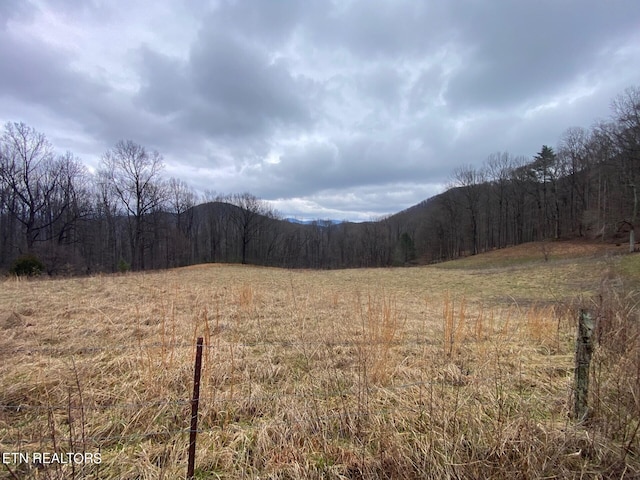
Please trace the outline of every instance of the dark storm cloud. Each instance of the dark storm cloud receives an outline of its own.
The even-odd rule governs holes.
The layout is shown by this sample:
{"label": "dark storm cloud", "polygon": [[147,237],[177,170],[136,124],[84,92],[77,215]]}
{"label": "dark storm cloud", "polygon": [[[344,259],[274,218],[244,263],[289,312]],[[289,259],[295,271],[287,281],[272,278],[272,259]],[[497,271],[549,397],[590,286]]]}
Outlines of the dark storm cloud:
{"label": "dark storm cloud", "polygon": [[343,88],[348,88],[351,95],[357,97],[364,107],[372,121],[383,120],[389,115],[398,115],[402,104],[403,94],[402,90],[405,80],[398,69],[383,63],[379,63],[367,68],[360,72],[356,72],[343,84]]}
{"label": "dark storm cloud", "polygon": [[187,65],[182,59],[173,58],[151,49],[147,46],[143,46],[139,51],[139,69],[141,84],[136,100],[138,105],[160,115],[167,115],[176,114],[189,108],[189,104],[193,101],[190,82],[188,78]]}
{"label": "dark storm cloud", "polygon": [[352,191],[356,189],[381,187],[384,192],[384,185],[406,182],[420,182],[429,183],[435,178],[446,176],[450,167],[438,162],[424,161],[428,154],[421,139],[406,140],[410,135],[399,134],[391,139],[381,137],[376,139],[363,134],[336,136],[331,139],[316,140],[282,149],[278,163],[262,162],[246,170],[243,178],[262,196],[269,198],[281,198],[283,192],[291,196],[302,196],[315,195],[328,190],[336,190]]}
{"label": "dark storm cloud", "polygon": [[200,1],[167,3],[71,2],[0,2],[0,110],[3,120],[34,122],[46,133],[60,129],[45,122],[58,118],[57,124],[77,130],[67,136],[95,161],[118,139],[131,139],[163,153],[169,170],[198,188],[223,192],[248,191],[299,211],[342,212],[362,219],[388,205],[388,213],[417,203],[447,183],[456,165],[480,163],[498,149],[531,156],[544,144],[555,144],[564,129],[576,125],[588,126],[599,117],[607,117],[609,101],[626,87],[639,83],[640,2],[465,0],[450,2],[405,0],[299,1]]}
{"label": "dark storm cloud", "polygon": [[532,100],[541,100],[571,86],[576,77],[596,61],[603,50],[628,40],[639,29],[640,2],[564,1],[547,0],[532,2],[515,2],[507,0],[493,1],[465,2],[459,25],[466,52],[463,65],[448,87],[447,100],[455,110],[478,108],[498,109]]}
{"label": "dark storm cloud", "polygon": [[331,8],[325,2],[325,8],[317,12],[307,25],[307,30],[311,40],[320,47],[329,48],[342,48],[361,61],[420,57],[425,55],[437,44],[449,41],[456,31],[443,28],[443,21],[448,15],[444,2],[424,2],[409,0],[388,1],[376,0],[369,1],[333,2]]}
{"label": "dark storm cloud", "polygon": [[248,2],[223,1],[211,16],[205,21],[206,29],[210,31],[235,31],[243,37],[252,39],[260,44],[275,47],[279,47],[288,41],[290,36],[302,20],[313,16],[314,12],[318,12],[325,2],[321,0],[308,0],[304,2],[297,0],[280,0],[273,2],[268,1]]}
{"label": "dark storm cloud", "polygon": [[[128,138],[133,133],[142,141],[153,141],[163,129],[159,128],[156,121],[137,109],[114,89],[97,78],[91,77],[73,67],[71,55],[36,38],[18,35],[8,31],[0,32],[0,64],[4,65],[0,79],[0,97],[11,98],[13,102],[18,101],[35,108],[55,114],[71,122],[94,137],[94,141],[102,148],[113,143],[122,138]],[[7,120],[22,121],[21,117]]]}
{"label": "dark storm cloud", "polygon": [[162,115],[173,115],[176,121],[184,127],[214,138],[243,139],[248,136],[268,136],[277,128],[296,128],[307,125],[311,120],[309,101],[313,99],[313,92],[307,88],[310,84],[298,80],[291,75],[283,61],[269,59],[268,51],[231,32],[226,32],[205,24],[197,38],[186,61],[169,57],[148,48],[141,49],[140,73],[142,86],[137,100],[141,106]]}
{"label": "dark storm cloud", "polygon": [[262,132],[269,127],[292,125],[305,122],[309,120],[304,94],[299,85],[280,61],[271,62],[264,51],[237,38],[207,29],[201,35],[189,58],[194,89],[199,101],[197,113],[197,125],[192,125],[211,135],[225,134],[240,135]]}
{"label": "dark storm cloud", "polygon": [[55,51],[51,51],[39,42],[19,40],[7,32],[0,32],[0,65],[2,65],[2,72],[0,76],[0,95],[20,98],[29,102],[46,102],[53,101],[65,92],[73,76],[64,65]]}

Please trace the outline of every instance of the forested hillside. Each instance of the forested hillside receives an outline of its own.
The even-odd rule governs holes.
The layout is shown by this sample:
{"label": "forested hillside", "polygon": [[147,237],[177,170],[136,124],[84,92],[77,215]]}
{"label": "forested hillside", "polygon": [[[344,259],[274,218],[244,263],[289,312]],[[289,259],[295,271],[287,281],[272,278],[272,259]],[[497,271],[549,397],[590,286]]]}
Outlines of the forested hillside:
{"label": "forested hillside", "polygon": [[453,171],[448,191],[387,218],[363,223],[339,223],[319,220],[310,224],[295,224],[281,219],[268,203],[248,193],[198,197],[181,179],[164,179],[162,156],[132,141],[121,141],[103,155],[100,169],[93,175],[73,153],[58,156],[45,135],[22,123],[6,123],[0,142],[0,269],[9,270],[17,259],[29,256],[41,261],[43,270],[51,274],[73,274],[167,268],[205,262],[233,262],[301,268],[331,268],[385,266],[435,262],[536,240],[571,238],[599,239],[605,241],[627,242],[634,249],[640,170],[640,88],[630,88],[613,100],[610,121],[597,123],[590,130],[572,127],[560,134],[557,146],[542,145],[534,157],[523,157],[504,152],[491,154],[479,168],[470,163]]}

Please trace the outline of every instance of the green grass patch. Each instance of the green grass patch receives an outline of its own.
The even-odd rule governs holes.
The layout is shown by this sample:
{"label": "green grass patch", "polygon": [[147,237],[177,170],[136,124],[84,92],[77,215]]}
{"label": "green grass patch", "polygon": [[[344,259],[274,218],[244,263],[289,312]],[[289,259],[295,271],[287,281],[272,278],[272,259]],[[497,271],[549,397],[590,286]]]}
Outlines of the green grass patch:
{"label": "green grass patch", "polygon": [[636,287],[640,285],[640,256],[639,252],[634,254],[631,254],[621,257],[618,269],[624,280]]}

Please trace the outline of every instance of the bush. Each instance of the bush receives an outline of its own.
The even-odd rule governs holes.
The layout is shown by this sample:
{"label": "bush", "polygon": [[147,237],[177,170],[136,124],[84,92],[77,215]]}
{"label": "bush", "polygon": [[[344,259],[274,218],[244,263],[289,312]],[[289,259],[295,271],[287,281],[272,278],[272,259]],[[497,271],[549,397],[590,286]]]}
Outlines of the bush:
{"label": "bush", "polygon": [[42,262],[35,256],[30,254],[26,254],[21,256],[16,259],[10,269],[10,273],[19,276],[36,276],[41,274],[44,270],[44,266]]}
{"label": "bush", "polygon": [[408,233],[404,232],[400,237],[396,246],[394,254],[394,266],[401,266],[406,265],[414,261],[416,257],[416,250],[414,241]]}
{"label": "bush", "polygon": [[121,273],[125,273],[129,271],[131,267],[130,268],[130,264],[123,259],[122,258],[119,262],[117,267],[119,272]]}

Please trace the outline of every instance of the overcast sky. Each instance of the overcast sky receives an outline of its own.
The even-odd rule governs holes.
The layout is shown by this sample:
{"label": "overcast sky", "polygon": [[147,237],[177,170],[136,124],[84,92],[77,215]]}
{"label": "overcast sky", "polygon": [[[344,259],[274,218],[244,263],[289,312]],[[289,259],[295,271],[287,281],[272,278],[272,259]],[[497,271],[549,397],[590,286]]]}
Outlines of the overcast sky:
{"label": "overcast sky", "polygon": [[167,176],[180,177],[198,191],[211,190],[221,193],[249,192],[268,201],[285,217],[366,220],[402,210],[444,190],[456,165],[481,165],[489,154],[499,151],[532,156],[545,144],[555,146],[564,130],[573,126],[587,126],[610,115],[609,102],[629,86],[640,86],[640,0],[355,0],[155,1],[109,0],[0,0],[0,122],[21,121],[45,134],[60,152],[72,151],[90,167],[98,167],[101,155],[121,139],[130,139],[164,155]]}

